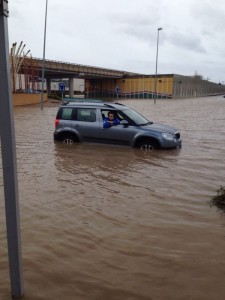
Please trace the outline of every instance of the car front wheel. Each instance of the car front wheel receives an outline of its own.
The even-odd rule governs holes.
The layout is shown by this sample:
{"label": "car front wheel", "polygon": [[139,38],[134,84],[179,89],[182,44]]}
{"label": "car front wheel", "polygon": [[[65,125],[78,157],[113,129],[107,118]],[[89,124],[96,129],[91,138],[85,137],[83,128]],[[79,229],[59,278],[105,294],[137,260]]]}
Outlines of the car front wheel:
{"label": "car front wheel", "polygon": [[159,149],[159,147],[156,141],[149,139],[145,139],[147,140],[142,140],[138,145],[138,147],[142,150],[140,151],[144,151],[153,152],[155,150]]}

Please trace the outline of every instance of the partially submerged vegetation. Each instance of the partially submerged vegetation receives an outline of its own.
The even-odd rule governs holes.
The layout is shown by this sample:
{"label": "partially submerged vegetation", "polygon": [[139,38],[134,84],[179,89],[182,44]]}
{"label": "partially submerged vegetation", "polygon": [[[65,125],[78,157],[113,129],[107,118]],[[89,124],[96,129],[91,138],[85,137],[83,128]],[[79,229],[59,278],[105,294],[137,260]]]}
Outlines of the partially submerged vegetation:
{"label": "partially submerged vegetation", "polygon": [[225,211],[225,187],[221,186],[219,190],[217,191],[217,195],[213,196],[211,199],[211,204],[222,210],[224,213]]}
{"label": "partially submerged vegetation", "polygon": [[62,99],[62,97],[56,94],[49,94],[48,97],[48,99],[51,99],[61,101]]}

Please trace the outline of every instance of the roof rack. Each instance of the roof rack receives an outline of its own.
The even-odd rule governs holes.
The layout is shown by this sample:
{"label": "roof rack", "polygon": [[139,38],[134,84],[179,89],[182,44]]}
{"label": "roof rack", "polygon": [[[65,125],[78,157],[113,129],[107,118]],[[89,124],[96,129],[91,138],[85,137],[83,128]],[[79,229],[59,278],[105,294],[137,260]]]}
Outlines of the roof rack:
{"label": "roof rack", "polygon": [[125,106],[125,105],[121,103],[116,102],[113,104],[122,105],[120,106]]}
{"label": "roof rack", "polygon": [[[126,106],[124,104],[118,103],[117,102],[114,102],[112,104],[109,104],[109,103],[104,103],[105,106],[109,107],[109,108],[114,108],[115,109],[115,106],[114,105]],[[113,104],[115,104],[113,105]]]}
{"label": "roof rack", "polygon": [[62,102],[63,106],[64,105],[71,103],[103,103],[102,100],[95,99],[81,98],[64,98]]}
{"label": "roof rack", "polygon": [[104,105],[111,108],[116,108],[112,105],[107,103],[104,103]]}

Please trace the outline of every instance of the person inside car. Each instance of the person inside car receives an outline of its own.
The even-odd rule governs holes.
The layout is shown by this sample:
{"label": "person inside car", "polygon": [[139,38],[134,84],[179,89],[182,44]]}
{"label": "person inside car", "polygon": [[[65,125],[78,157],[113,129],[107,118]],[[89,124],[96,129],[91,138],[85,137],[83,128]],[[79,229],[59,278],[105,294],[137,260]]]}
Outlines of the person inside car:
{"label": "person inside car", "polygon": [[108,117],[106,118],[104,118],[103,123],[103,128],[110,128],[111,126],[120,124],[120,123],[119,119],[115,117],[115,113],[113,111],[109,111],[108,113]]}

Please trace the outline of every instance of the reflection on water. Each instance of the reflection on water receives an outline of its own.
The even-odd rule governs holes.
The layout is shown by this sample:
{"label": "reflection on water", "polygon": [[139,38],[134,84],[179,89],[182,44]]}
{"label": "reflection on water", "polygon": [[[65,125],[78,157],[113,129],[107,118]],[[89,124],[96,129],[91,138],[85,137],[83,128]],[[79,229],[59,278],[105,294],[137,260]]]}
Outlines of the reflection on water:
{"label": "reflection on water", "polygon": [[[147,154],[133,148],[88,144],[66,145],[53,142],[54,119],[58,106],[48,105],[42,111],[36,106],[15,109],[16,140],[17,150],[24,274],[26,299],[130,299],[220,299],[225,299],[225,287],[223,283],[225,268],[224,252],[225,248],[224,231],[225,218],[214,208],[210,207],[209,201],[220,185],[224,185],[225,167],[223,163],[225,150],[224,135],[225,137],[224,116],[225,100],[221,97],[175,100],[158,100],[155,106],[152,101],[142,100],[123,100],[122,102],[131,106],[153,121],[173,125],[180,129],[183,139],[183,146],[182,150],[159,151]],[[4,201],[1,200],[0,236],[1,240],[0,275],[1,286],[0,299],[10,299],[10,291],[8,270],[4,210]],[[3,200],[3,184],[0,176],[0,196]]]}

